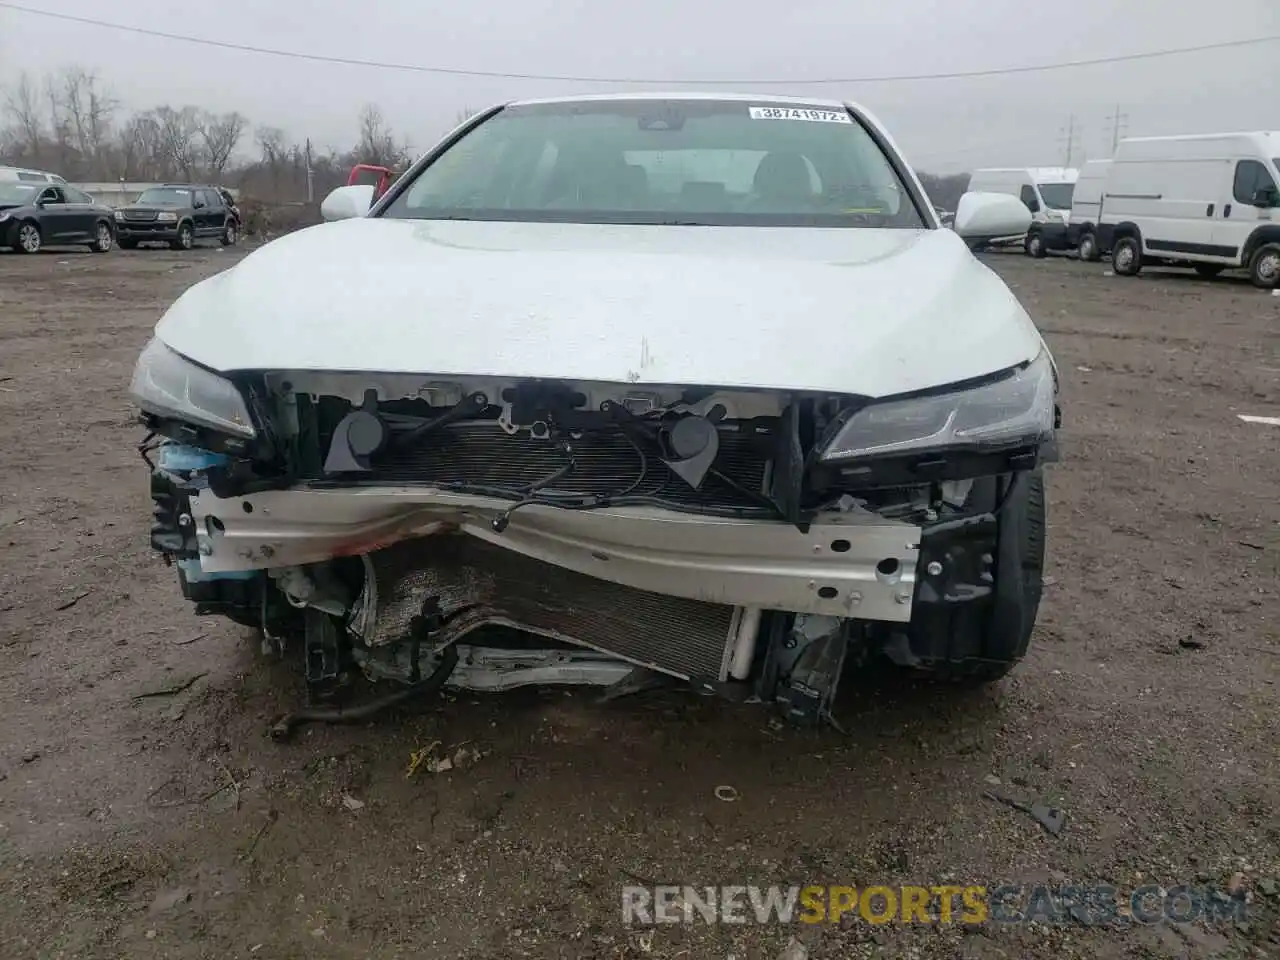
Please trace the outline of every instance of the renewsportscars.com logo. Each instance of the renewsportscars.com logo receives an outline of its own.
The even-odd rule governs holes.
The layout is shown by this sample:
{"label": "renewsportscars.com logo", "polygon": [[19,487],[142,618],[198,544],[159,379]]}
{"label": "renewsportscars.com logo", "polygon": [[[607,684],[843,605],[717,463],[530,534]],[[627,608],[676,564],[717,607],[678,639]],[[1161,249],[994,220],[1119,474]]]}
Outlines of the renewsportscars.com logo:
{"label": "renewsportscars.com logo", "polygon": [[709,924],[807,924],[863,922],[873,925],[902,924],[1071,923],[1092,926],[1139,924],[1245,921],[1245,900],[1205,887],[1147,885],[1127,891],[1112,885],[1004,885],[869,886],[823,885],[762,886],[738,885],[701,887],[686,885],[625,886],[622,890],[622,922],[631,926],[702,923]]}

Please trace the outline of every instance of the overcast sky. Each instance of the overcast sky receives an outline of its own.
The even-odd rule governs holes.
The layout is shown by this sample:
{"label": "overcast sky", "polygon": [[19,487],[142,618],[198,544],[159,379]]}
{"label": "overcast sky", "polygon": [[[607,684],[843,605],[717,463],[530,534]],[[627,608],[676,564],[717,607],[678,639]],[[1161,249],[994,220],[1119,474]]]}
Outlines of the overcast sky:
{"label": "overcast sky", "polygon": [[513,98],[583,92],[681,88],[680,79],[777,79],[776,83],[738,89],[852,99],[879,114],[917,168],[949,173],[989,165],[1059,165],[1066,159],[1068,119],[1076,118],[1071,160],[1109,155],[1114,107],[1128,115],[1127,130],[1134,135],[1280,128],[1280,42],[1114,64],[988,78],[809,85],[788,80],[971,71],[1115,56],[1280,34],[1280,0],[1127,0],[1075,0],[1055,4],[1025,0],[798,0],[774,4],[758,0],[649,0],[629,5],[601,0],[476,0],[447,4],[382,0],[228,0],[202,5],[149,0],[13,0],[29,7],[229,42],[343,57],[484,71],[640,78],[667,82],[638,85],[460,77],[317,63],[206,47],[51,19],[0,8],[0,84],[12,83],[22,70],[39,74],[71,63],[95,70],[128,108],[190,104],[217,111],[235,110],[318,144],[346,148],[354,141],[356,117],[363,102],[374,102],[415,148],[425,148],[450,126],[458,110]]}

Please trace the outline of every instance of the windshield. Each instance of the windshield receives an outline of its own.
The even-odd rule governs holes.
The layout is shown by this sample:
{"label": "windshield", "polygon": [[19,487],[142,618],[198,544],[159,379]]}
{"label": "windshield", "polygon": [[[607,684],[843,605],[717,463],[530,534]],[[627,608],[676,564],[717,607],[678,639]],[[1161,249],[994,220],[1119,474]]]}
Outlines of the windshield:
{"label": "windshield", "polygon": [[0,182],[0,204],[9,205],[26,205],[30,203],[36,194],[37,186],[14,182],[4,183]]}
{"label": "windshield", "polygon": [[191,199],[191,190],[182,188],[153,188],[144,191],[135,202],[139,204],[152,205],[185,206],[189,204]]}
{"label": "windshield", "polygon": [[1075,184],[1067,183],[1041,183],[1037,185],[1046,206],[1053,209],[1068,210],[1072,207],[1072,200]]}
{"label": "windshield", "polygon": [[423,170],[381,215],[392,218],[643,224],[924,227],[924,221],[907,189],[874,138],[844,110],[708,100],[618,100],[522,105],[506,108],[471,131]]}

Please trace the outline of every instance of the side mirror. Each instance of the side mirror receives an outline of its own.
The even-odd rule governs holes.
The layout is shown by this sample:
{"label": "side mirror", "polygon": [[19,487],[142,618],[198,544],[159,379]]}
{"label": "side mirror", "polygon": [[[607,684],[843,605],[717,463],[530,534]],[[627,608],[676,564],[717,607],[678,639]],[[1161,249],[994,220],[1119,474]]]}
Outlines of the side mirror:
{"label": "side mirror", "polygon": [[326,196],[321,205],[321,214],[324,221],[329,222],[366,216],[373,203],[375,187],[369,183],[339,187]]}
{"label": "side mirror", "polygon": [[967,240],[991,240],[1008,237],[1016,237],[1026,233],[1032,222],[1031,212],[1019,198],[1008,194],[975,192],[967,192],[961,197],[956,209],[953,230]]}
{"label": "side mirror", "polygon": [[194,209],[203,209],[206,205],[204,201],[196,198],[193,202],[192,207]]}
{"label": "side mirror", "polygon": [[1277,205],[1277,189],[1274,186],[1262,188],[1256,191],[1252,198],[1252,205],[1259,208],[1270,208]]}

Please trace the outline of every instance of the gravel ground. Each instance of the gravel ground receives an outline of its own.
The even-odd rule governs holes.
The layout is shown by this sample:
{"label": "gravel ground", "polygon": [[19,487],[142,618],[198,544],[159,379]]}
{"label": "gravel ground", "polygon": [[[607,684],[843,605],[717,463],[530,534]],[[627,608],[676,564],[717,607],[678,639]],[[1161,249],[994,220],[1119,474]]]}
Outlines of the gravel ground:
{"label": "gravel ground", "polygon": [[[816,958],[1280,957],[1280,712],[1280,499],[1276,494],[1280,428],[1240,422],[1237,413],[1280,414],[1280,302],[1238,282],[1151,273],[1134,280],[1109,277],[1100,265],[991,256],[1046,332],[1065,378],[1064,461],[1050,472],[1050,570],[1033,652],[1007,681],[972,694],[871,674],[845,687],[840,732],[781,729],[765,710],[664,693],[601,706],[580,691],[449,698],[357,728],[310,728],[287,746],[271,742],[265,729],[301,695],[295,671],[267,661],[237,627],[196,618],[146,541],[149,501],[125,388],[135,355],[161,311],[188,284],[231,264],[238,253],[209,249],[190,252],[0,254],[0,805],[0,957],[495,957]],[[995,884],[1206,884],[1247,898],[1244,924],[792,925],[623,927],[620,889],[627,883]],[[406,774],[412,752],[434,743],[479,751],[451,772]],[[988,797],[1003,790],[1061,807],[1067,820],[1056,837],[1022,811]],[[717,800],[717,785],[736,787],[736,802]]]}

